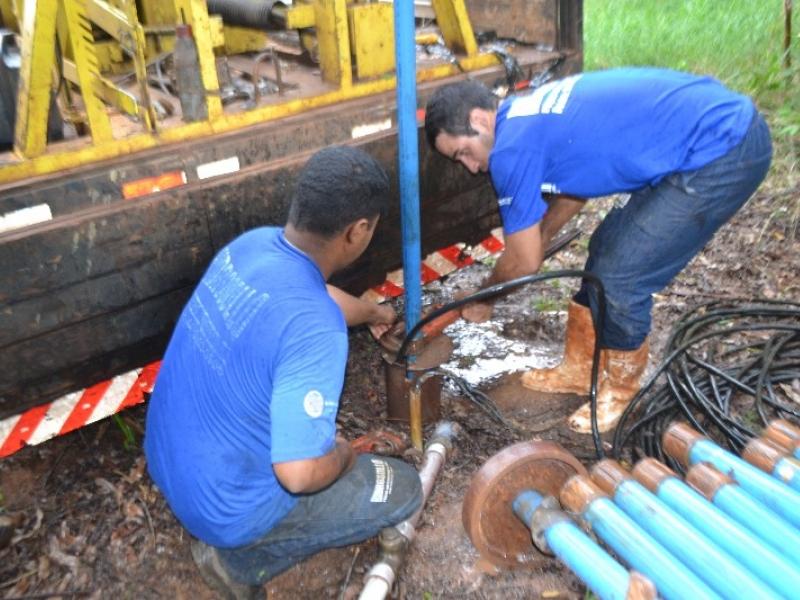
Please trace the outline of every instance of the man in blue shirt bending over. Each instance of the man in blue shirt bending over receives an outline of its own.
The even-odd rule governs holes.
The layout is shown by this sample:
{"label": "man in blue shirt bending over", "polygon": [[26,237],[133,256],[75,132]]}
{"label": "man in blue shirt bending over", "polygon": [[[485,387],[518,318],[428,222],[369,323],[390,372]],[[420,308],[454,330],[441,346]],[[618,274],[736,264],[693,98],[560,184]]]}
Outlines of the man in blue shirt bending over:
{"label": "man in blue shirt bending over", "polygon": [[347,326],[366,323],[378,337],[397,319],[392,308],[363,301],[325,284],[328,278],[357,259],[368,246],[380,216],[386,212],[390,196],[387,174],[374,159],[360,151],[342,146],[320,151],[311,158],[299,176],[285,228],[263,227],[243,234],[218,252],[181,314],[163,361],[147,413],[145,448],[149,471],[180,522],[196,538],[190,550],[206,582],[226,598],[254,598],[265,581],[320,550],[359,542],[411,516],[421,505],[421,488],[416,470],[402,461],[371,455],[356,456],[347,441],[336,433],[336,420],[348,352]]}
{"label": "man in blue shirt bending over", "polygon": [[[582,208],[586,199],[618,193],[630,193],[626,206],[612,210],[592,235],[586,267],[603,281],[608,309],[601,337],[602,359],[598,398],[598,420],[601,432],[611,429],[637,391],[647,363],[652,297],[672,280],[756,190],[766,174],[772,157],[769,129],[749,98],[733,92],[711,78],[652,68],[627,68],[574,75],[542,86],[529,95],[511,98],[499,105],[487,88],[469,80],[438,89],[427,105],[425,126],[429,143],[442,154],[463,164],[471,173],[489,172],[496,192],[507,247],[483,287],[536,272],[542,263],[543,249],[559,229]],[[595,336],[589,307],[597,305],[596,292],[584,282],[569,306],[563,362],[555,368],[531,370],[522,376],[523,385],[539,391],[588,394]],[[569,418],[570,426],[577,431],[590,432],[590,417],[587,403]],[[472,304],[462,311],[466,319],[478,321],[491,317],[491,304]]]}

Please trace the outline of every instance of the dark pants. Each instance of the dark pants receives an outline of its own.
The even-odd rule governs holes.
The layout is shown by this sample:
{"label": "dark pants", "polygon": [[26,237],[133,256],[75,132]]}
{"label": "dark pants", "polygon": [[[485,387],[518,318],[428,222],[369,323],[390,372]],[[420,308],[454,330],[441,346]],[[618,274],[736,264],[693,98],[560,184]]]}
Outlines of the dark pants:
{"label": "dark pants", "polygon": [[222,562],[232,577],[240,582],[255,585],[263,583],[308,557],[327,548],[346,546],[375,536],[385,527],[397,524],[414,514],[421,504],[422,492],[418,473],[413,467],[399,460],[373,455],[360,455],[353,469],[327,488],[317,493],[303,496],[295,507],[277,526],[256,542],[240,548],[218,550]]}
{"label": "dark pants", "polygon": [[[671,174],[655,186],[639,190],[633,193],[625,206],[611,211],[592,235],[589,246],[589,255],[585,268],[600,277],[605,289],[607,311],[602,341],[603,347],[622,350],[638,349],[650,332],[651,322],[652,294],[661,291],[708,242],[719,228],[731,218],[756,190],[766,175],[771,161],[772,149],[769,130],[761,115],[756,113],[743,140],[725,155],[695,171]],[[597,306],[594,289],[585,282],[574,299],[584,306]]]}

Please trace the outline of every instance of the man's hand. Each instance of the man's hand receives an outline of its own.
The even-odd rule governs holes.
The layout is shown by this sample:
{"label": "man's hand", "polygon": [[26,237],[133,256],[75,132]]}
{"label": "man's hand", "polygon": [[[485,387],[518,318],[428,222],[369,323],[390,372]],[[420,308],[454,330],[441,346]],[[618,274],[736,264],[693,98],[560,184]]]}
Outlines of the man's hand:
{"label": "man's hand", "polygon": [[[493,313],[493,303],[490,299],[486,301],[469,303],[461,308],[461,316],[467,321],[475,323],[482,323],[490,319]],[[478,289],[472,289],[459,292],[454,295],[455,300],[461,300],[479,291]]]}
{"label": "man's hand", "polygon": [[389,305],[375,305],[372,317],[367,322],[369,329],[374,337],[378,339],[393,326],[397,319],[396,311]]}
{"label": "man's hand", "polygon": [[334,286],[327,284],[327,288],[330,295],[340,308],[349,327],[367,324],[374,336],[378,338],[396,322],[397,316],[393,308],[388,305],[381,305],[353,296]]}
{"label": "man's hand", "polygon": [[492,303],[486,302],[474,302],[462,307],[461,314],[464,319],[470,322],[477,323],[482,323],[487,321],[492,317],[494,307]]}

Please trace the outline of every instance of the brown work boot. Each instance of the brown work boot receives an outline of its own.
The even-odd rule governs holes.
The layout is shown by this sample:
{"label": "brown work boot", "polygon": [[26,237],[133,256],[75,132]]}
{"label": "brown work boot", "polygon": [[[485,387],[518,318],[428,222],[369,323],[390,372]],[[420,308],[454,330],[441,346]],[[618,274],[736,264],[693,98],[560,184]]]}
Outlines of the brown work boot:
{"label": "brown work boot", "polygon": [[[524,387],[537,391],[555,393],[571,393],[585,395],[589,393],[592,364],[595,340],[595,334],[590,308],[571,301],[569,305],[565,338],[564,357],[557,367],[531,370],[522,375],[521,382]],[[603,376],[600,370],[599,379]]]}
{"label": "brown work boot", "polygon": [[191,554],[206,584],[226,600],[255,600],[264,598],[262,586],[252,586],[234,581],[226,571],[215,548],[199,540],[193,540],[191,544]]}
{"label": "brown work boot", "polygon": [[[649,342],[646,340],[639,348],[631,351],[603,349],[603,361],[605,373],[598,386],[597,405],[597,418],[599,432],[604,433],[614,428],[623,412],[640,388],[640,379],[647,366],[649,347]],[[586,403],[573,413],[568,422],[572,430],[581,433],[591,433],[590,403]]]}

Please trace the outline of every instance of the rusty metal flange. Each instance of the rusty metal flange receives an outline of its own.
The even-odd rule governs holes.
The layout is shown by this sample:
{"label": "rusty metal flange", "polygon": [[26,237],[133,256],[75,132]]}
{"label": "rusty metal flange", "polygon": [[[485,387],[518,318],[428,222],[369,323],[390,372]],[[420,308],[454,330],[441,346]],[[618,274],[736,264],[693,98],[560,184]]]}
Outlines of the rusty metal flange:
{"label": "rusty metal flange", "polygon": [[473,477],[462,507],[462,523],[470,539],[483,558],[498,567],[511,568],[524,566],[538,560],[542,555],[533,547],[530,530],[513,514],[512,503],[520,492],[531,488],[543,495],[551,495],[557,498],[561,487],[574,474],[588,475],[586,469],[574,456],[555,443],[544,441],[526,441],[507,447],[490,458]]}

